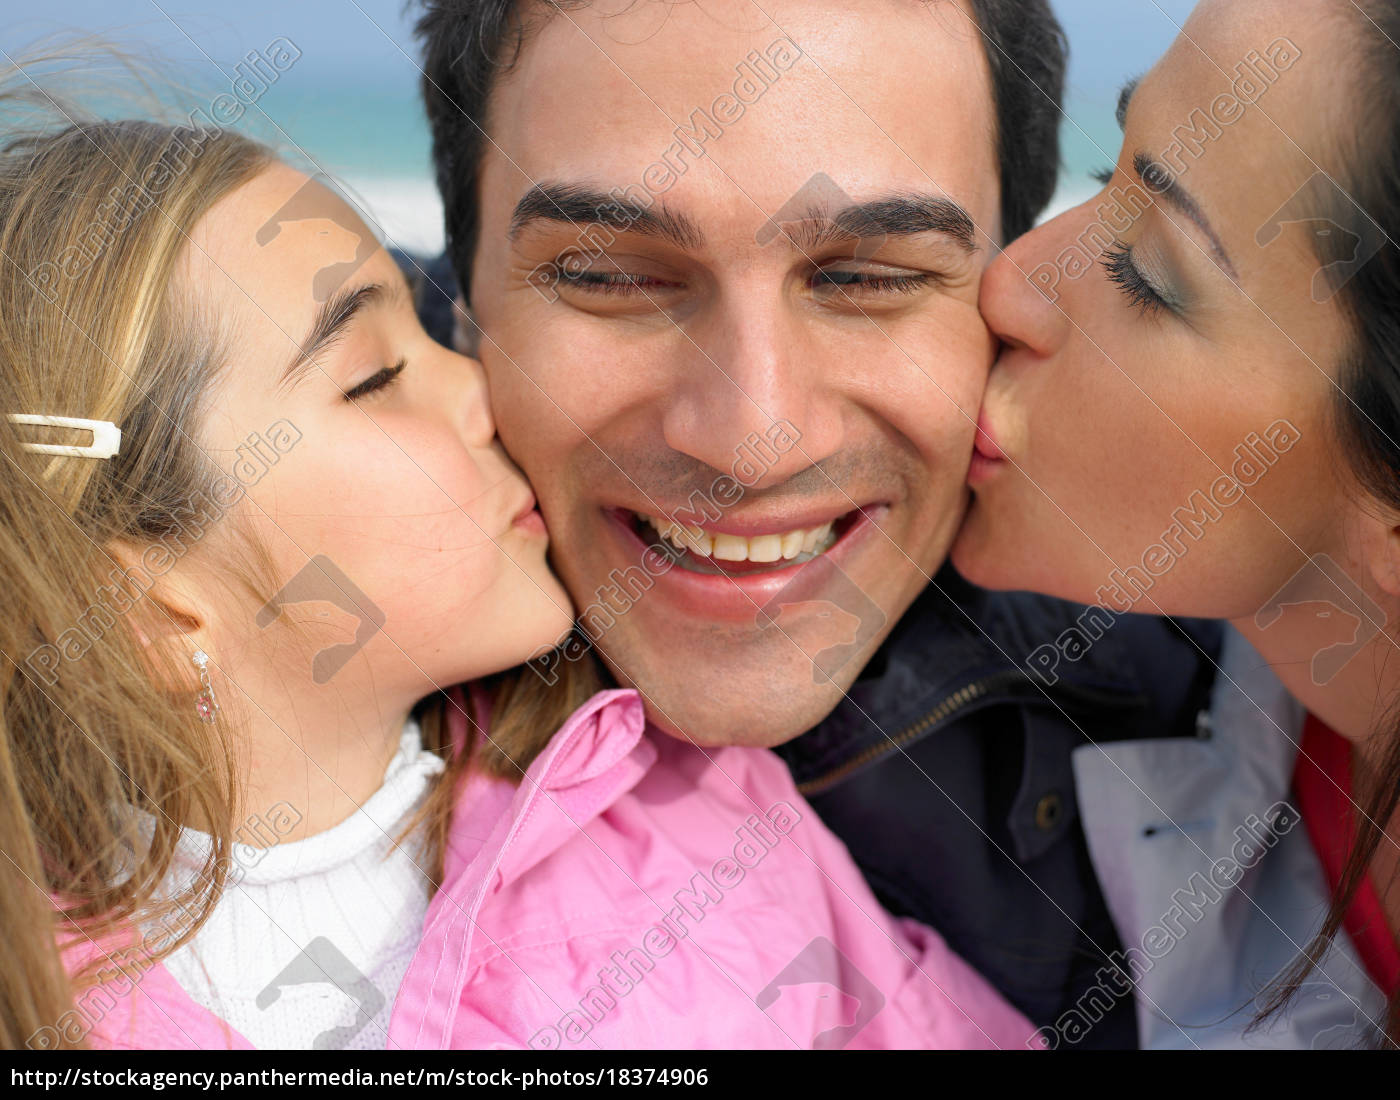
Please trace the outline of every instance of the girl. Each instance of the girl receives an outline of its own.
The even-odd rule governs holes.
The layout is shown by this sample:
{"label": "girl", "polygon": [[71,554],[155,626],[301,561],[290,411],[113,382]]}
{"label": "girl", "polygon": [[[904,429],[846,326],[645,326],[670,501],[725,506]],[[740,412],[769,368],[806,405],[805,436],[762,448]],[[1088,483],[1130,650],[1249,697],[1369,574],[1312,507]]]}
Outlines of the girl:
{"label": "girl", "polygon": [[[710,752],[649,732],[635,691],[590,692],[576,661],[548,676],[510,668],[569,629],[570,604],[546,563],[547,534],[527,484],[498,447],[480,367],[427,339],[397,268],[352,210],[331,192],[196,112],[187,126],[71,121],[12,135],[0,159],[0,515],[0,581],[4,585],[0,843],[6,856],[0,906],[11,957],[0,980],[0,1035],[7,1046],[244,1047],[717,1047],[1028,1046],[1032,1029],[929,930],[884,914],[840,844],[822,827],[770,752],[732,747]],[[441,687],[476,680],[471,718],[464,694]]]}
{"label": "girl", "polygon": [[1391,0],[1205,0],[1163,61],[1123,93],[1124,146],[1100,196],[1026,235],[987,272],[982,310],[1005,346],[988,384],[970,481],[976,496],[953,557],[969,578],[993,587],[1030,588],[1094,604],[1078,641],[1042,639],[1041,666],[1072,659],[1127,611],[1218,617],[1234,624],[1200,740],[1084,747],[1075,753],[1078,796],[1091,851],[1129,956],[1145,1046],[1392,1044],[1400,1039],[1400,889],[1395,873],[1400,852],[1400,739],[1394,714],[1400,682],[1395,625],[1400,613],[1400,204],[1400,5]]}

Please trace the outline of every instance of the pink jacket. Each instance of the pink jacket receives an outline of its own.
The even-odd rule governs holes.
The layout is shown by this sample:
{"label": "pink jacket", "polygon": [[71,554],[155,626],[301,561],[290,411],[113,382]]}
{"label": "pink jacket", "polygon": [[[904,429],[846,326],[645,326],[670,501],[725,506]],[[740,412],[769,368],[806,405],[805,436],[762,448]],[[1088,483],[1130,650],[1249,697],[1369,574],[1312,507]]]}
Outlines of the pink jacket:
{"label": "pink jacket", "polygon": [[[706,750],[648,729],[635,691],[601,692],[571,717],[529,769],[520,786],[475,775],[464,784],[448,844],[444,881],[429,907],[421,943],[394,1002],[389,1028],[390,1048],[599,1049],[1027,1047],[1033,1027],[927,928],[882,910],[845,850],[798,793],[783,762],[766,750],[732,747]],[[127,1047],[248,1047],[246,1040],[196,1004],[157,963],[109,1007],[89,1035],[92,1045]]]}

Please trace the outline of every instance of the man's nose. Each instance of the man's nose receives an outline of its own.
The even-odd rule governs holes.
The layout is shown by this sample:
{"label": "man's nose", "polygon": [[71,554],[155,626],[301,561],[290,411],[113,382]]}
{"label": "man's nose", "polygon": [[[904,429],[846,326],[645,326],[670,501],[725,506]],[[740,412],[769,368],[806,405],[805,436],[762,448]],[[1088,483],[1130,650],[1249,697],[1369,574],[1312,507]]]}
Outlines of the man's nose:
{"label": "man's nose", "polygon": [[1085,268],[1076,254],[1075,265],[1063,264],[1059,258],[1067,255],[1061,239],[1066,235],[1067,214],[1028,233],[1011,244],[987,268],[981,284],[979,305],[988,327],[1005,345],[1026,349],[1039,356],[1048,356],[1058,348],[1069,325],[1066,300],[1076,278]]}
{"label": "man's nose", "polygon": [[675,361],[677,374],[663,419],[663,435],[668,446],[725,473],[752,451],[745,442],[772,438],[776,429],[793,435],[796,444],[766,455],[771,461],[751,488],[772,486],[836,453],[843,444],[841,397],[835,382],[844,373],[829,369],[829,356],[776,301],[766,307],[752,300],[716,310],[701,323],[687,326],[688,337]]}

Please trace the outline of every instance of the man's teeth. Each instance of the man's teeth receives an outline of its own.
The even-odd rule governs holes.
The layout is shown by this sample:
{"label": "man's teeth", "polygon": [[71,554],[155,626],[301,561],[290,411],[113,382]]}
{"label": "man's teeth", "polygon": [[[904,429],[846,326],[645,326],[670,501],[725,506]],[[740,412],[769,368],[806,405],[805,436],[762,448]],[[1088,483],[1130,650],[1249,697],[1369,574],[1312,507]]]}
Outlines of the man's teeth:
{"label": "man's teeth", "polygon": [[729,534],[709,534],[697,526],[681,525],[663,517],[641,516],[663,538],[679,549],[720,561],[768,563],[794,559],[802,555],[813,555],[825,552],[836,540],[831,521],[815,529],[798,529],[779,534],[767,534],[748,538]]}

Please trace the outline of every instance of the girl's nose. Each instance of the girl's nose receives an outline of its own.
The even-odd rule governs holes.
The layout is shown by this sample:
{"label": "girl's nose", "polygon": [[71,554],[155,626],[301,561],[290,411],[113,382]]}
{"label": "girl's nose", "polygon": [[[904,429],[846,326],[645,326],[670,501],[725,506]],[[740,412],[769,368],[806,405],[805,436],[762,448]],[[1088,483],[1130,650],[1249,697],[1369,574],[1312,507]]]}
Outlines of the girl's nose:
{"label": "girl's nose", "polygon": [[469,445],[480,446],[489,444],[495,435],[496,429],[485,373],[479,360],[447,352],[454,362],[449,366],[454,380],[455,392],[450,406],[456,409],[460,427],[465,440]]}

